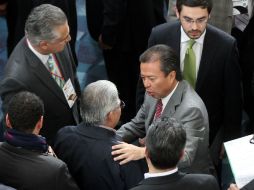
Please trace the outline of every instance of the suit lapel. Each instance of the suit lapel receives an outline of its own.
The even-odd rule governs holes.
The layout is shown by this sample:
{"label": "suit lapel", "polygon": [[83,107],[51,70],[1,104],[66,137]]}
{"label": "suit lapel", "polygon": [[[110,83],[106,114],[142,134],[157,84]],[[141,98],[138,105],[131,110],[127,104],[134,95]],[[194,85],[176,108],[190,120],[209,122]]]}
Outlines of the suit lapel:
{"label": "suit lapel", "polygon": [[214,53],[216,48],[215,45],[214,40],[217,40],[212,38],[210,28],[208,24],[204,40],[204,43],[201,58],[198,74],[197,78],[196,87],[196,91],[198,91],[201,87],[204,81],[204,79],[207,75],[207,73],[210,69],[211,65],[211,61],[213,60]]}
{"label": "suit lapel", "polygon": [[26,44],[24,48],[27,48],[28,55],[30,60],[31,60],[29,63],[31,72],[33,73],[35,77],[39,79],[42,84],[48,88],[50,92],[54,93],[63,103],[67,104],[67,102],[63,93],[62,89],[60,89],[56,82],[54,80],[51,76],[49,72],[43,64],[36,55],[34,55],[28,47]]}
{"label": "suit lapel", "polygon": [[174,114],[176,110],[176,108],[181,102],[183,91],[185,89],[185,85],[184,81],[180,81],[178,84],[178,85],[175,91],[169,100],[163,112],[161,117],[163,118],[164,117],[172,117]]}

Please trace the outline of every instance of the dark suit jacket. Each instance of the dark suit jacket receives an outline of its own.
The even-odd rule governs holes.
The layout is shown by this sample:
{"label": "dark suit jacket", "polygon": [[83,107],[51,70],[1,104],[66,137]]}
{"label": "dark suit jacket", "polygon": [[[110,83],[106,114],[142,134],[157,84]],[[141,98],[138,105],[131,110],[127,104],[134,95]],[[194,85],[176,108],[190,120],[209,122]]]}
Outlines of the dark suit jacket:
{"label": "dark suit jacket", "polygon": [[238,42],[239,51],[240,55],[240,64],[242,69],[243,81],[243,85],[244,103],[244,107],[249,116],[251,120],[251,122],[252,128],[250,132],[253,133],[254,129],[254,63],[253,65],[254,56],[253,52],[254,46],[254,34],[253,36],[254,30],[254,17],[252,17],[249,22],[245,29],[241,35],[241,37]]}
{"label": "dark suit jacket", "polygon": [[103,42],[116,48],[120,48],[121,51],[136,51],[141,52],[145,50],[147,46],[147,40],[149,37],[152,27],[165,22],[165,19],[163,15],[163,0],[127,0],[86,0],[86,5],[88,28],[90,33],[93,38],[97,41],[100,34],[102,34]]}
{"label": "dark suit jacket", "polygon": [[[218,135],[219,129],[222,137],[215,141],[218,145],[216,147],[221,146],[221,142],[238,137],[240,133],[242,105],[242,94],[240,74],[240,70],[238,62],[238,54],[236,45],[236,41],[233,37],[218,29],[208,24],[206,31],[198,75],[195,90],[204,102],[208,111],[210,132],[210,145],[214,142],[215,136]],[[172,47],[180,57],[180,41],[181,37],[180,22],[174,22],[163,24],[153,28],[149,41],[149,47],[158,44],[165,44]]]}
{"label": "dark suit jacket", "polygon": [[70,172],[81,189],[88,190],[123,190],[131,188],[143,179],[143,174],[140,169],[139,166],[136,162],[131,162],[127,164],[121,165],[113,160],[111,153],[112,149],[112,145],[117,144],[120,139],[116,135],[114,131],[96,126],[88,126],[82,123],[77,126],[68,126],[60,130],[57,135],[54,147],[54,149],[58,157],[67,163]]}
{"label": "dark suit jacket", "polygon": [[[44,103],[45,112],[44,119],[44,126],[41,131],[41,135],[45,136],[50,142],[54,137],[58,129],[64,126],[76,124],[79,122],[79,113],[77,101],[76,102],[71,109],[68,104],[63,93],[46,68],[36,55],[29,49],[29,48],[24,37],[16,47],[8,61],[4,72],[4,76],[0,88],[0,94],[3,101],[3,110],[6,114],[6,109],[12,96],[19,91],[26,90],[34,93],[40,97]],[[80,95],[80,88],[76,76],[76,69],[68,43],[62,52],[56,54],[57,59],[65,81],[70,79],[78,96]]]}
{"label": "dark suit jacket", "polygon": [[194,190],[219,190],[219,188],[218,184],[216,180],[213,176],[204,174],[185,174],[178,172],[175,173],[170,175],[159,177],[153,177],[142,180],[137,186],[131,189],[132,190],[179,190],[183,189]]}
{"label": "dark suit jacket", "polygon": [[254,180],[253,180],[248,183],[248,184],[241,188],[241,190],[253,190],[254,188]]}
{"label": "dark suit jacket", "polygon": [[[193,173],[210,173],[209,169],[212,168],[211,161],[209,154],[208,148],[209,144],[209,128],[207,111],[203,102],[194,90],[193,90],[186,80],[179,82],[177,87],[173,94],[169,100],[162,113],[161,118],[166,117],[173,117],[182,123],[184,128],[186,131],[186,136],[187,138],[185,148],[185,153],[183,158],[178,164],[178,166],[181,171]],[[144,103],[134,119],[129,122],[123,125],[117,132],[126,142],[131,142],[139,138],[143,138],[146,134],[150,125],[152,124],[154,117],[156,106],[158,100],[146,94]]]}
{"label": "dark suit jacket", "polygon": [[58,159],[46,153],[41,153],[35,152],[18,147],[13,146],[5,142],[0,145],[0,181],[5,184],[20,190],[24,189],[27,190],[74,190],[78,190],[78,188],[72,177],[70,175],[67,167],[65,163]]}

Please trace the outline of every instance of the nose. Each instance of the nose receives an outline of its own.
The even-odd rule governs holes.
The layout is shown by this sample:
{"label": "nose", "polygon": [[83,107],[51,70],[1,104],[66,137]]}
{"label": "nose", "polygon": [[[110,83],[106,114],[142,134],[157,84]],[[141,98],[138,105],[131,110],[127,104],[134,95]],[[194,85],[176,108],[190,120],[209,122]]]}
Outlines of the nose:
{"label": "nose", "polygon": [[196,30],[197,29],[197,25],[196,21],[193,21],[192,24],[192,30]]}
{"label": "nose", "polygon": [[144,77],[143,81],[144,87],[147,88],[150,86],[150,82],[146,79]]}

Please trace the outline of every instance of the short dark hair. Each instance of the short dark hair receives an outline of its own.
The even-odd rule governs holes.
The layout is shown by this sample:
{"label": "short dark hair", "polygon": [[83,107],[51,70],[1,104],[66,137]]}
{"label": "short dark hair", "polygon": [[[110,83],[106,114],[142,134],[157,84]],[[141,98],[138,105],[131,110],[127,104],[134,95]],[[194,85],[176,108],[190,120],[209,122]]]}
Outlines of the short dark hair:
{"label": "short dark hair", "polygon": [[149,159],[151,160],[151,162],[155,168],[162,169],[166,169],[171,168],[176,166],[180,159],[181,154],[185,146],[186,140],[186,133],[182,126],[182,124],[175,119],[173,118],[162,118],[160,121],[156,122],[149,127],[147,134],[145,144],[146,142],[146,147]]}
{"label": "short dark hair", "polygon": [[39,97],[34,94],[30,92],[24,91],[20,92],[19,92],[13,96],[9,103],[7,110],[7,112],[9,116],[10,123],[13,129],[24,132],[30,132],[34,129],[37,122],[39,121],[40,117],[44,115],[44,106],[42,101]]}
{"label": "short dark hair", "polygon": [[180,69],[180,62],[179,58],[175,52],[172,48],[166,45],[159,44],[151,47],[148,49],[142,54],[141,55],[139,59],[141,63],[149,63],[157,61],[160,61],[161,71],[164,72],[165,76],[167,76],[171,71],[175,71],[176,73],[176,79],[179,81],[183,80],[182,79],[182,75]]}
{"label": "short dark hair", "polygon": [[212,9],[212,0],[177,0],[176,5],[177,9],[179,13],[181,12],[183,4],[184,6],[193,7],[200,7],[204,9],[206,9],[207,8],[209,15]]}

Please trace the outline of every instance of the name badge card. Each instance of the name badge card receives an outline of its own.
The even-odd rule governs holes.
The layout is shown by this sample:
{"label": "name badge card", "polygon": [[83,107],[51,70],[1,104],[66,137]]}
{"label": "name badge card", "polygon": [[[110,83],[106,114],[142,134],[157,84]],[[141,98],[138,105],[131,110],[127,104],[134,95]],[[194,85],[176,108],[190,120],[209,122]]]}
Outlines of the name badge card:
{"label": "name badge card", "polygon": [[72,107],[75,102],[77,98],[77,96],[74,88],[70,79],[69,78],[63,87],[63,91],[66,99],[70,108],[72,108]]}

